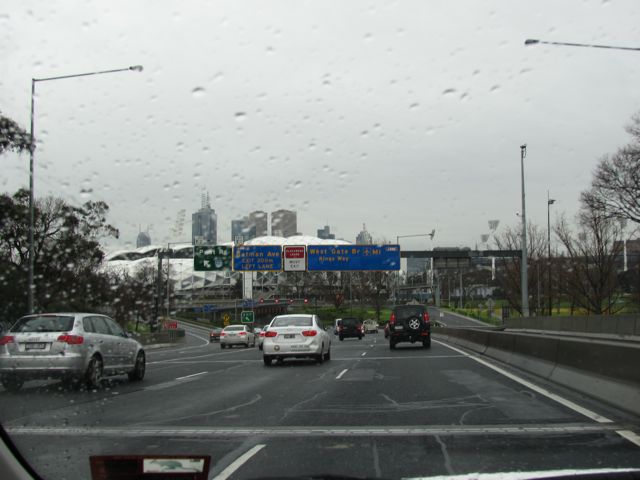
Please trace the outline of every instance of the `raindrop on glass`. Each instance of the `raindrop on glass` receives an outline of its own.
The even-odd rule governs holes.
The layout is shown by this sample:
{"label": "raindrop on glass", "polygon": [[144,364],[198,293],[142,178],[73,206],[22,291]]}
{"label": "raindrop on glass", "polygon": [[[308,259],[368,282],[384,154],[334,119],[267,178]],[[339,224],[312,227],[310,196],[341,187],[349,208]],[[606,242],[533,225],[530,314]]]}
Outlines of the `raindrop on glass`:
{"label": "raindrop on glass", "polygon": [[199,86],[195,87],[194,87],[191,92],[194,98],[200,98],[204,96],[205,94],[205,90],[203,87]]}

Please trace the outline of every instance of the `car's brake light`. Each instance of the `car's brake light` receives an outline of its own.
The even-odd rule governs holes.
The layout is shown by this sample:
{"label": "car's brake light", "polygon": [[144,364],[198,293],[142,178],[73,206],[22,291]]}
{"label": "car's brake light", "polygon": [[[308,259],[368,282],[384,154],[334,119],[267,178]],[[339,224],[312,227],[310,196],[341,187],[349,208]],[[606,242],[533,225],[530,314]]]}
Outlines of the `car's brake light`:
{"label": "car's brake light", "polygon": [[307,330],[301,332],[303,336],[308,337],[312,336],[316,336],[317,335],[317,331],[315,330]]}
{"label": "car's brake light", "polygon": [[2,336],[4,337],[0,338],[0,345],[5,345],[11,343],[15,343],[15,337],[13,336]]}
{"label": "car's brake light", "polygon": [[429,321],[430,323],[430,318],[428,312],[425,311],[423,314],[423,320],[428,323]]}
{"label": "car's brake light", "polygon": [[221,332],[220,334],[221,338],[222,336],[226,336],[226,333],[225,332]]}
{"label": "car's brake light", "polygon": [[243,332],[239,332],[239,336],[240,335],[243,336],[241,335],[246,335],[246,332],[242,331]]}
{"label": "car's brake light", "polygon": [[270,338],[278,336],[276,331],[268,331],[266,332],[265,333],[265,337],[270,337]]}
{"label": "car's brake light", "polygon": [[259,335],[260,337],[264,337],[265,336],[265,332],[260,332]]}
{"label": "car's brake light", "polygon": [[66,343],[72,345],[76,345],[83,344],[84,340],[83,336],[78,335],[62,334],[64,335],[60,335],[57,339],[58,342]]}
{"label": "car's brake light", "polygon": [[390,317],[389,324],[393,326],[396,322],[396,317],[394,312],[392,312]]}

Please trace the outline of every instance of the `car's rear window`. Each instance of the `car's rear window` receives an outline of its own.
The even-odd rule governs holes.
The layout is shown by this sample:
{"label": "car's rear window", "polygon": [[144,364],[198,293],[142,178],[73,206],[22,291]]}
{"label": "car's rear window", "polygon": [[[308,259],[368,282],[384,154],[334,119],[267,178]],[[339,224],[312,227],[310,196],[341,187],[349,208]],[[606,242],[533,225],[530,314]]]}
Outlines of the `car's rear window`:
{"label": "car's rear window", "polygon": [[395,312],[396,316],[404,318],[412,317],[417,316],[421,316],[424,311],[424,308],[420,306],[404,306],[402,307],[396,307]]}
{"label": "car's rear window", "polygon": [[242,326],[229,326],[224,329],[226,331],[240,331],[244,330],[244,327]]}
{"label": "car's rear window", "polygon": [[24,317],[18,320],[15,325],[11,328],[11,332],[64,332],[70,331],[73,328],[74,316],[33,316],[31,317]]}
{"label": "car's rear window", "polygon": [[343,318],[342,321],[341,320],[343,326],[356,326],[362,323],[363,322],[359,319],[355,318]]}
{"label": "car's rear window", "polygon": [[275,318],[271,326],[276,327],[285,327],[289,326],[302,327],[312,326],[312,317],[282,317],[280,318]]}

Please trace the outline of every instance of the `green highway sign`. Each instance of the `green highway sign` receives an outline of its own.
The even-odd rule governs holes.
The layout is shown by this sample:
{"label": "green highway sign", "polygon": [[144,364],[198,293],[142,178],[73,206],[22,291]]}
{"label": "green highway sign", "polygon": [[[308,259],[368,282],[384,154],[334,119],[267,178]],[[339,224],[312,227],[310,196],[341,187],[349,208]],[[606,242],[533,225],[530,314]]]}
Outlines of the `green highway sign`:
{"label": "green highway sign", "polygon": [[254,312],[252,311],[242,311],[241,314],[241,323],[254,323]]}
{"label": "green highway sign", "polygon": [[194,246],[194,271],[211,271],[230,270],[232,262],[232,247],[228,246],[204,246]]}

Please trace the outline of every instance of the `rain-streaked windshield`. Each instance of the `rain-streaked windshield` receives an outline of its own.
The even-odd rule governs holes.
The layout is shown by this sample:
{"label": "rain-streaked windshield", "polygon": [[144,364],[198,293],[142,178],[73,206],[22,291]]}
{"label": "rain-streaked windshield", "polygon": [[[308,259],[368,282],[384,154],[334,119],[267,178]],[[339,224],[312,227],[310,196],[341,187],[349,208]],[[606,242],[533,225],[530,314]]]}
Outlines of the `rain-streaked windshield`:
{"label": "rain-streaked windshield", "polygon": [[66,332],[71,330],[73,326],[74,317],[64,316],[39,316],[35,317],[29,317],[21,318],[9,331],[17,333],[40,332]]}
{"label": "rain-streaked windshield", "polygon": [[270,327],[304,327],[312,325],[312,321],[311,317],[279,317],[274,319]]}
{"label": "rain-streaked windshield", "polygon": [[0,5],[0,444],[0,480],[12,470],[1,459],[15,451],[44,479],[83,480],[96,476],[138,478],[191,478],[241,480],[264,478],[501,479],[556,477],[640,468],[640,0],[1,0]]}

